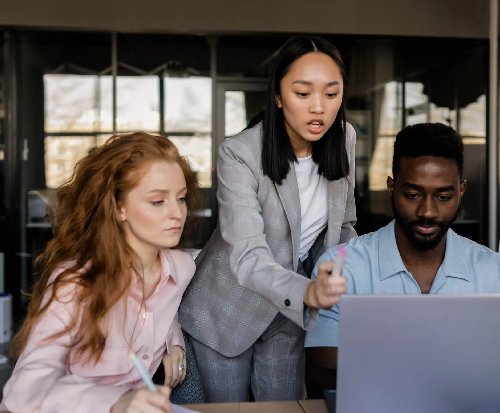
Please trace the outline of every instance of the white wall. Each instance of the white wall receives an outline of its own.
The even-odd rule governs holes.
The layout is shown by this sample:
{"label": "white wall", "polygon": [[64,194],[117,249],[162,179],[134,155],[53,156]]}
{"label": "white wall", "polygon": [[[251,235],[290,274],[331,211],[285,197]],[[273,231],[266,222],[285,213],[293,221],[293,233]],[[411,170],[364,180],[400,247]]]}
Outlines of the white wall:
{"label": "white wall", "polygon": [[489,22],[489,0],[266,0],[88,0],[84,1],[64,0],[0,0],[0,25],[45,28],[77,29],[107,31],[144,32],[220,33],[255,32],[305,32],[351,34],[425,36],[475,38],[488,38]]}

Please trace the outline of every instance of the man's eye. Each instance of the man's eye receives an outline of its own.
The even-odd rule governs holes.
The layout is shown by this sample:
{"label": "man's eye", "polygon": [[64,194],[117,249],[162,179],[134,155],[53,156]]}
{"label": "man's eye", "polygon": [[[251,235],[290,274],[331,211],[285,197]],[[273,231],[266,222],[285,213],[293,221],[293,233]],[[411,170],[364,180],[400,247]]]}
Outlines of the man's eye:
{"label": "man's eye", "polygon": [[405,194],[406,198],[407,198],[412,200],[417,199],[419,198],[419,194],[417,193],[407,193]]}

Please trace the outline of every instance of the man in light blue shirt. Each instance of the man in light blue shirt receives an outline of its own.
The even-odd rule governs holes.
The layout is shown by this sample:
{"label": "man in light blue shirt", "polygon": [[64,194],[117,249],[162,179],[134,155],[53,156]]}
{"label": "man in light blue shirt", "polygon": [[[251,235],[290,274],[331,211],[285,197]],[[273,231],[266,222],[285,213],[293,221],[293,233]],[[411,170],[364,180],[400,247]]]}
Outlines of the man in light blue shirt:
{"label": "man in light blue shirt", "polygon": [[[377,231],[351,240],[345,247],[345,259],[343,274],[347,279],[347,294],[441,294],[500,293],[500,255],[490,249],[458,235],[449,228],[458,214],[467,183],[463,179],[463,146],[460,136],[451,128],[441,124],[426,123],[407,127],[398,133],[394,146],[393,177],[386,178],[395,219],[386,226]],[[335,387],[340,303],[329,310],[321,310],[318,324],[306,334],[306,384],[309,397],[322,397],[322,389]],[[330,248],[318,261],[317,266],[326,261],[335,262],[338,248]]]}

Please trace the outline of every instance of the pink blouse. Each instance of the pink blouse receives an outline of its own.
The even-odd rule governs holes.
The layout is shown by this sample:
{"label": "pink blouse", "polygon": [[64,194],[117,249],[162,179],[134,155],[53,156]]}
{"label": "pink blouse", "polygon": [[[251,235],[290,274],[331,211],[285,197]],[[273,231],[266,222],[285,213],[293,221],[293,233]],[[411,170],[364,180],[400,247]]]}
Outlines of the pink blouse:
{"label": "pink blouse", "polygon": [[49,341],[44,339],[65,327],[75,309],[74,300],[75,288],[63,293],[59,301],[54,301],[33,329],[25,349],[17,361],[14,371],[4,388],[0,410],[27,413],[107,413],[121,395],[129,390],[145,386],[129,357],[130,347],[152,376],[159,366],[163,355],[175,345],[185,346],[177,317],[177,312],[182,296],[194,273],[195,265],[191,255],[185,252],[166,249],[160,253],[162,269],[160,280],[153,294],[146,299],[141,310],[142,288],[135,277],[127,301],[116,306],[110,315],[108,334],[104,351],[96,365],[83,363],[75,359],[74,351],[66,346],[71,340],[71,334]]}

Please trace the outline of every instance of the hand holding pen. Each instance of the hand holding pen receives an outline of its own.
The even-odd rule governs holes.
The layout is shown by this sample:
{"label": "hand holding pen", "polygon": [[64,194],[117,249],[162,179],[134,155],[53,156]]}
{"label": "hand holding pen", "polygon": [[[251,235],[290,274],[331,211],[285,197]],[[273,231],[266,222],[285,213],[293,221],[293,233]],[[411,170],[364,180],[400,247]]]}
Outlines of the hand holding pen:
{"label": "hand holding pen", "polygon": [[345,256],[345,249],[342,245],[339,249],[337,258],[334,262],[328,261],[321,263],[318,267],[316,279],[310,283],[305,295],[304,302],[308,307],[327,309],[338,303],[342,294],[346,292],[346,287],[347,283],[346,278],[341,275]]}
{"label": "hand holding pen", "polygon": [[331,271],[330,269],[330,274],[334,277],[340,277],[342,274],[345,259],[346,251],[344,245],[341,245],[338,249],[337,254],[338,252],[338,254],[334,262],[333,263],[333,267]]}
{"label": "hand holding pen", "polygon": [[146,386],[147,387],[141,389],[128,391],[121,396],[111,409],[109,413],[137,413],[141,412],[156,413],[172,413],[172,405],[169,400],[170,396],[170,388],[166,386],[156,386],[153,382],[148,372],[144,366],[132,351],[129,356]]}

